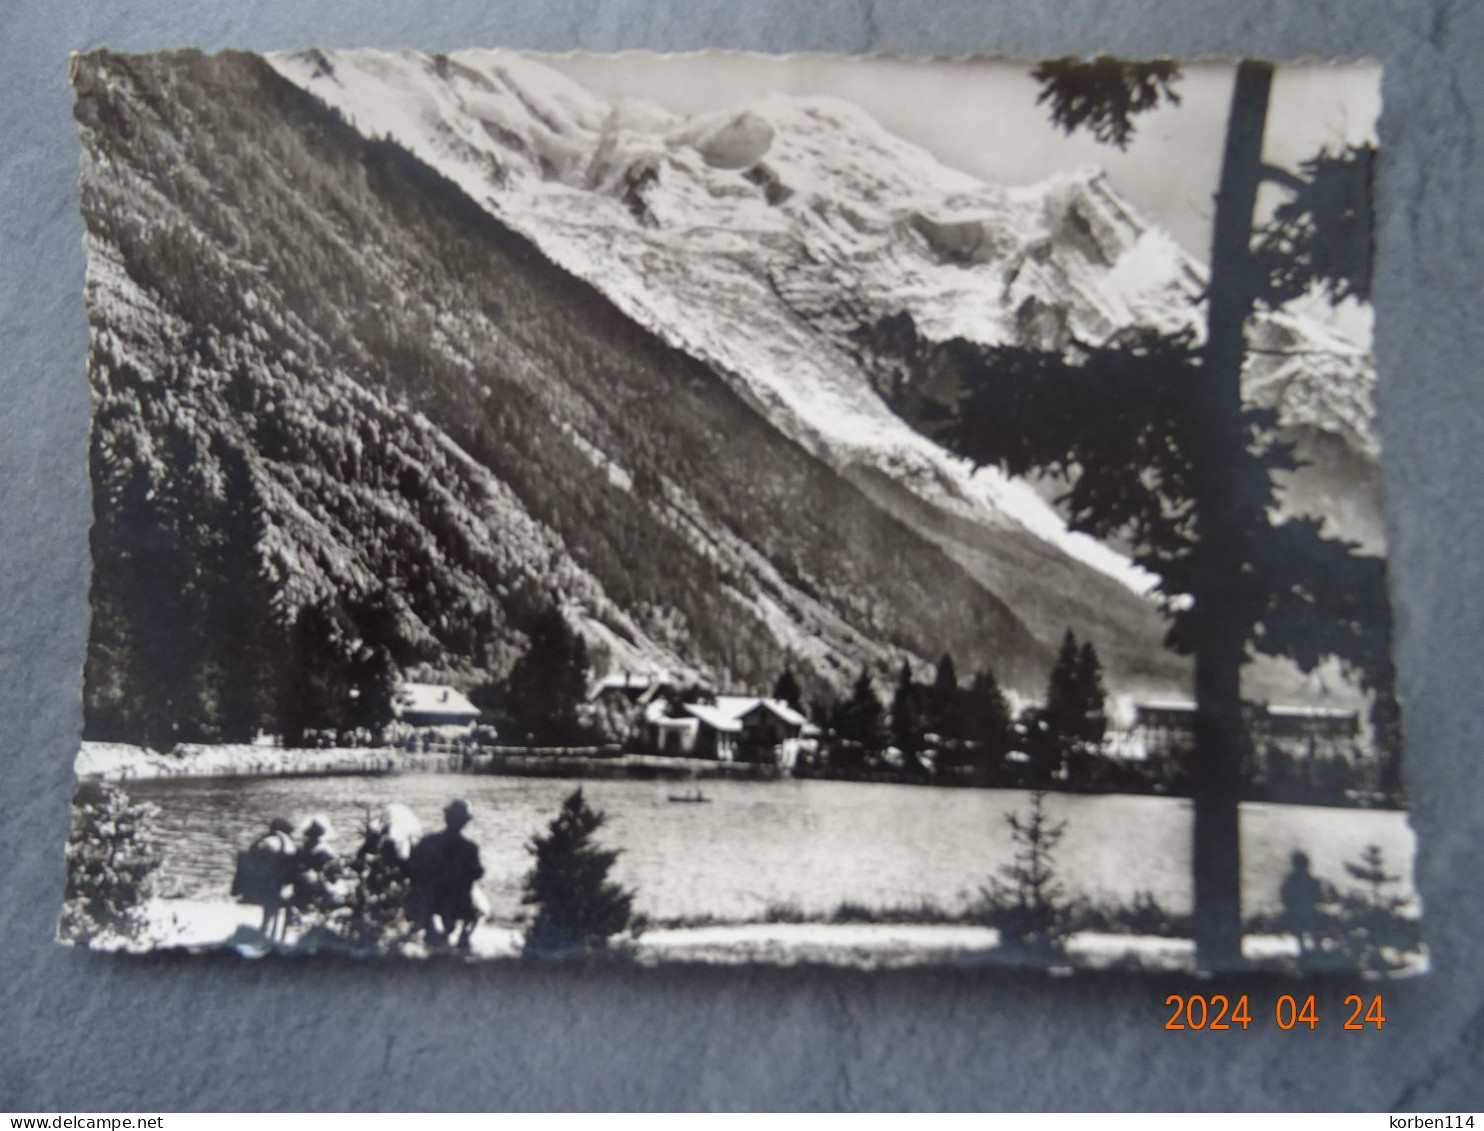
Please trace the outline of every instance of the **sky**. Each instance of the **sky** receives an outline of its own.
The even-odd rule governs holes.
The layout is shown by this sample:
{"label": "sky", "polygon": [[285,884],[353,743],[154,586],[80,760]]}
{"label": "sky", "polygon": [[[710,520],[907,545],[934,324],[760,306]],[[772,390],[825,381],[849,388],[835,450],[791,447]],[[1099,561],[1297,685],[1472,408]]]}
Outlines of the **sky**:
{"label": "sky", "polygon": [[[951,61],[872,56],[771,56],[737,53],[670,55],[636,52],[617,55],[544,56],[542,60],[607,99],[642,98],[683,114],[739,108],[770,93],[829,94],[857,103],[890,131],[929,150],[944,163],[991,183],[1019,185],[1038,182],[1049,174],[1097,165],[1142,214],[1160,224],[1201,261],[1207,261],[1215,190],[1234,70],[1229,63],[1184,65],[1177,89],[1182,104],[1139,116],[1127,151],[1097,143],[1084,130],[1069,138],[1051,124],[1045,107],[1035,105],[1039,87],[1029,74],[1033,64],[978,57]],[[1280,67],[1274,82],[1264,154],[1269,162],[1290,167],[1323,148],[1373,141],[1380,108],[1380,64],[1364,62],[1344,65],[1302,64]]]}

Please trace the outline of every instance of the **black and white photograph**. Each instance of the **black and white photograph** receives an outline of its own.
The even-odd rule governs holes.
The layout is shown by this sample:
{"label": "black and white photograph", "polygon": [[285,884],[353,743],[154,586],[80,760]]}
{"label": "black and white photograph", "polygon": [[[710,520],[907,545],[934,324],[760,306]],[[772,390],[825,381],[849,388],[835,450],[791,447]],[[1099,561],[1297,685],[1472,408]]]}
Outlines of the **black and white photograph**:
{"label": "black and white photograph", "polygon": [[73,56],[90,337],[91,616],[60,940],[107,951],[296,952],[454,961],[595,957],[640,964],[996,965],[1070,971],[1259,971],[1405,978],[1429,967],[1404,788],[1372,351],[1378,63],[650,53],[550,55],[481,50],[90,53]]}

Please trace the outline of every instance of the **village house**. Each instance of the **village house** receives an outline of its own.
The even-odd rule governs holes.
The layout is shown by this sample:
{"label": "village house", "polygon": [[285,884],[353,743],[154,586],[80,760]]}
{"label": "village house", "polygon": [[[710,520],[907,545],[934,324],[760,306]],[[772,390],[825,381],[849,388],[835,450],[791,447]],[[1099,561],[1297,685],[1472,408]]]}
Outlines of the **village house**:
{"label": "village house", "polygon": [[664,698],[656,699],[645,709],[643,735],[645,748],[652,753],[714,760],[775,765],[791,768],[796,760],[807,719],[781,700],[739,696],[718,696],[712,701],[673,705]]}
{"label": "village house", "polygon": [[420,730],[430,730],[447,737],[462,737],[468,735],[480,718],[481,712],[464,694],[454,688],[438,684],[405,682],[398,685],[392,701],[393,715],[398,722]]}

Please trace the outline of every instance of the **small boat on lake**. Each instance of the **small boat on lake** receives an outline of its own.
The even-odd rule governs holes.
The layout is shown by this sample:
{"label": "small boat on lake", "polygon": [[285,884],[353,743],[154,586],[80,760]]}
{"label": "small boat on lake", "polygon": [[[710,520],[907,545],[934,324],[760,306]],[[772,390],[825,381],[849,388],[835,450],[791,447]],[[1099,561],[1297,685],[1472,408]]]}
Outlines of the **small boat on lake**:
{"label": "small boat on lake", "polygon": [[670,803],[687,803],[691,804],[706,803],[710,803],[712,799],[704,795],[699,788],[689,794],[672,794],[667,797]]}

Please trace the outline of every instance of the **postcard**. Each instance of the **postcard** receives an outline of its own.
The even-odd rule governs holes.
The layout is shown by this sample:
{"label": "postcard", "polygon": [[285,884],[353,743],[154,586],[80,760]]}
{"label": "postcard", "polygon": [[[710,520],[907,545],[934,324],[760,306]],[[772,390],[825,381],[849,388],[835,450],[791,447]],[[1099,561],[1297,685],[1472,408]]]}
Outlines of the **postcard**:
{"label": "postcard", "polygon": [[691,54],[543,55],[484,50],[90,53],[73,57],[91,336],[92,620],[61,939],[97,948],[321,952],[462,960],[595,956],[640,963],[1004,964],[1054,969],[1350,971],[1387,977],[1426,969],[1401,774],[1370,335],[1378,65]]}

